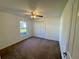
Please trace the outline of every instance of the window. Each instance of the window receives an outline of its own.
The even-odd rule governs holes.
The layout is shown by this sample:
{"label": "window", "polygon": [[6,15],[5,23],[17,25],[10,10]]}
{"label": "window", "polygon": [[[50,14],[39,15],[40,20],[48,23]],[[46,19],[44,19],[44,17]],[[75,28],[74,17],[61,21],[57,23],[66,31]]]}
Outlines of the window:
{"label": "window", "polygon": [[20,35],[22,36],[26,36],[27,34],[27,26],[26,21],[20,21]]}

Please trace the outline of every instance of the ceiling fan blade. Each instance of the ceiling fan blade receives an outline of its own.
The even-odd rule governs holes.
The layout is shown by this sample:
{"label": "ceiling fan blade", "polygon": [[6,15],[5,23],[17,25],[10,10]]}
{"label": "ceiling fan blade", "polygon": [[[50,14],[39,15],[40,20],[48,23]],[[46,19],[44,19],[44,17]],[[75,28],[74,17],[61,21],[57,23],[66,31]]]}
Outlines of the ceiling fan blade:
{"label": "ceiling fan blade", "polygon": [[38,17],[44,17],[41,15],[35,15]]}
{"label": "ceiling fan blade", "polygon": [[15,8],[11,8],[3,6],[0,6],[0,10],[3,11],[10,13],[21,15],[30,16],[42,17],[44,16],[37,14],[39,13],[34,11],[28,10],[30,11],[19,9]]}
{"label": "ceiling fan blade", "polygon": [[31,13],[25,13],[23,14],[31,16]]}
{"label": "ceiling fan blade", "polygon": [[11,12],[21,13],[25,13],[29,11],[25,10],[15,8],[11,8],[3,6],[0,6],[0,10],[3,11],[4,11],[8,12],[6,11]]}

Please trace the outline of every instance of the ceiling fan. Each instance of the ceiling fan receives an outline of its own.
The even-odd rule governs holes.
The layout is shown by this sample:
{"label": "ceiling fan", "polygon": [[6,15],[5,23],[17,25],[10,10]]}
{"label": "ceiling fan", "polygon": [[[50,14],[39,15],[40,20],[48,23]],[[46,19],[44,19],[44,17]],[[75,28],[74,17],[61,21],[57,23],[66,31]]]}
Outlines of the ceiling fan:
{"label": "ceiling fan", "polygon": [[0,5],[0,10],[7,12],[16,14],[25,16],[29,16],[34,19],[37,18],[41,18],[44,17],[37,12],[39,11],[34,10],[36,11],[30,10],[31,11],[23,10],[19,10],[15,8],[10,8],[2,6],[2,8]]}
{"label": "ceiling fan", "polygon": [[32,17],[30,18],[35,18],[33,19],[38,18],[42,18],[43,16],[39,14],[39,13],[35,11],[32,11],[28,13],[24,13],[27,17],[27,15],[30,16]]}

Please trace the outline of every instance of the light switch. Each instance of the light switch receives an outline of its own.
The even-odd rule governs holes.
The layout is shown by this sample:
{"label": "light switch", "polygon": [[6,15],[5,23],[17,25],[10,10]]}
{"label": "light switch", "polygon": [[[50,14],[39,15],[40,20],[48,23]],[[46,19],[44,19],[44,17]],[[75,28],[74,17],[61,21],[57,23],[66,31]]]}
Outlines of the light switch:
{"label": "light switch", "polygon": [[77,16],[79,16],[79,12],[78,10]]}

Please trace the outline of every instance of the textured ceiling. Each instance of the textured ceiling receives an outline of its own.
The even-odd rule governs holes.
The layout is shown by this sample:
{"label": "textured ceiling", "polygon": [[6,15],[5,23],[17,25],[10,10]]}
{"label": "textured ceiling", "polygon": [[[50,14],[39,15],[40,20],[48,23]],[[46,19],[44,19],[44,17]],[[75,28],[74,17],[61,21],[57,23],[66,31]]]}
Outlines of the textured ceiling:
{"label": "textured ceiling", "polygon": [[0,8],[2,6],[8,8],[12,8],[18,10],[28,10],[26,11],[31,10],[36,10],[41,13],[47,15],[51,16],[49,15],[56,16],[60,16],[64,8],[67,1],[68,0],[0,0]]}

